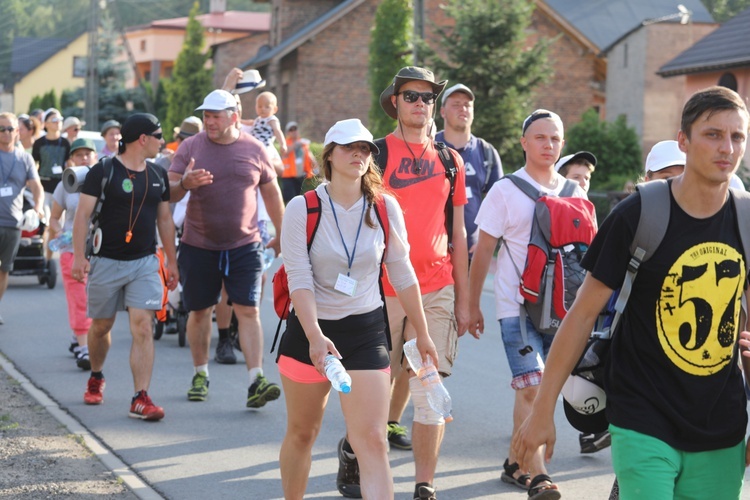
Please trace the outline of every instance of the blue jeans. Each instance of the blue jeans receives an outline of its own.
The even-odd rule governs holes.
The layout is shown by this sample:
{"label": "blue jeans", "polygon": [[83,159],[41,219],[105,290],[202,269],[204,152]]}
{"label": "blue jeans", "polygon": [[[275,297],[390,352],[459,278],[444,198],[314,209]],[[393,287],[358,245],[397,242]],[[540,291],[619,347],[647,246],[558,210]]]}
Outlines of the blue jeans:
{"label": "blue jeans", "polygon": [[[513,378],[510,386],[516,390],[539,385],[541,381],[541,375],[544,368],[544,364],[553,339],[552,335],[541,334],[536,331],[530,319],[525,316],[528,344],[525,343],[522,337],[519,317],[501,318],[500,325],[502,339]],[[523,356],[520,352],[527,344],[534,349]]]}

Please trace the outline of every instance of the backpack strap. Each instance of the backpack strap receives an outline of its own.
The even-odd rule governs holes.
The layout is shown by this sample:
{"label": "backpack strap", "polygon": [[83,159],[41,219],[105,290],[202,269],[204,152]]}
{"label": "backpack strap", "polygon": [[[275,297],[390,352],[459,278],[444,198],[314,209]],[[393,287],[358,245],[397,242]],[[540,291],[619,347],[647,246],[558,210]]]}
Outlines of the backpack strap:
{"label": "backpack strap", "polygon": [[390,329],[383,284],[385,254],[388,247],[390,228],[389,220],[387,214],[385,198],[382,194],[375,200],[375,213],[383,231],[385,248],[381,258],[379,277],[378,281],[381,298],[383,305],[386,338],[389,351],[392,350],[391,334]]}
{"label": "backpack strap", "polygon": [[321,215],[321,206],[320,199],[316,191],[313,189],[304,193],[307,210],[307,221],[306,225],[307,243],[307,249],[309,254],[313,240],[319,226]]}
{"label": "backpack strap", "polygon": [[439,157],[444,167],[445,174],[449,182],[449,193],[445,207],[445,222],[448,239],[448,253],[453,253],[453,247],[452,240],[453,238],[453,227],[454,213],[453,200],[455,189],[455,181],[457,174],[457,169],[454,158],[447,146],[441,142],[434,142]]}
{"label": "backpack strap", "polygon": [[483,193],[487,192],[492,171],[495,167],[495,161],[493,149],[491,145],[488,142],[481,138],[477,137],[477,139],[480,143],[484,158],[483,165],[485,169],[485,179],[482,188]]}
{"label": "backpack strap", "polygon": [[541,193],[530,183],[524,179],[520,177],[513,174],[504,175],[501,179],[507,179],[513,182],[515,186],[519,189],[530,198],[534,201],[538,200],[541,196]]}
{"label": "backpack strap", "polygon": [[[311,247],[321,219],[321,205],[319,196],[315,190],[311,189],[303,194],[305,201],[307,210],[306,231],[307,250],[309,255]],[[284,319],[280,317],[270,352],[273,353],[278,340],[281,326]],[[291,298],[289,295],[284,309],[288,311],[291,304]]]}
{"label": "backpack strap", "polygon": [[[731,188],[729,188],[730,195],[733,200],[736,217],[736,221],[741,242],[746,268],[746,281],[750,270],[750,221],[746,218],[750,211],[750,195],[747,191]],[[748,306],[745,294],[743,292],[741,301],[744,318],[742,318],[740,323],[744,330],[744,325],[748,315]]]}
{"label": "backpack strap", "polygon": [[150,161],[146,161],[147,168],[151,170],[152,175],[159,179],[159,181],[161,192],[162,197],[167,189],[163,176],[159,173],[159,165]]}
{"label": "backpack strap", "polygon": [[379,153],[374,158],[376,166],[379,170],[381,176],[383,176],[387,163],[388,152],[387,147],[387,142],[385,138],[380,138],[374,141],[374,143],[379,149]]}
{"label": "backpack strap", "polygon": [[631,258],[628,264],[626,274],[615,305],[615,315],[610,330],[610,338],[614,332],[631,293],[633,284],[641,264],[649,259],[658,248],[666,234],[670,218],[670,209],[671,205],[670,186],[666,180],[656,180],[640,184],[636,188],[640,196],[640,214],[638,224],[630,249]]}
{"label": "backpack strap", "polygon": [[579,184],[574,180],[566,179],[565,183],[562,189],[559,194],[559,197],[572,197],[574,194]]}

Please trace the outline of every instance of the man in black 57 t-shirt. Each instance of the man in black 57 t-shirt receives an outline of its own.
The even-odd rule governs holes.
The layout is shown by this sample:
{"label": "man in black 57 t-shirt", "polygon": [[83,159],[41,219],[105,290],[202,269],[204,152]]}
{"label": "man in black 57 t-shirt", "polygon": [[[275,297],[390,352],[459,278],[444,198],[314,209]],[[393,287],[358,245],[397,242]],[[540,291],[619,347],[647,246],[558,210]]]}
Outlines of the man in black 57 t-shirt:
{"label": "man in black 57 t-shirt", "polygon": [[[744,437],[747,425],[746,401],[738,358],[738,333],[747,328],[740,313],[742,296],[747,293],[747,261],[739,233],[735,194],[729,195],[729,182],[745,152],[749,120],[747,106],[737,93],[722,87],[712,87],[694,94],[684,106],[677,142],[686,155],[685,173],[668,181],[670,196],[669,224],[661,245],[641,266],[613,340],[605,377],[606,413],[612,438],[612,459],[623,499],[739,499],[747,455]],[[556,398],[584,348],[596,318],[611,295],[622,284],[630,258],[629,250],[642,208],[638,192],[617,205],[601,227],[582,263],[589,272],[574,304],[556,334],[532,412],[512,440],[521,468],[540,444],[546,443],[548,460],[555,444],[553,415]],[[750,367],[750,358],[741,357],[747,374]]]}

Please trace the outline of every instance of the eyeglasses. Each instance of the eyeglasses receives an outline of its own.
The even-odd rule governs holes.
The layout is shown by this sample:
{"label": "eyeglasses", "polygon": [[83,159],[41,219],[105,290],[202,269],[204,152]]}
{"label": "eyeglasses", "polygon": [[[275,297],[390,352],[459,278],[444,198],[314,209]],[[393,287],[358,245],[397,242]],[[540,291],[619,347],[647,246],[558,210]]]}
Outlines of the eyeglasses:
{"label": "eyeglasses", "polygon": [[158,140],[162,140],[163,136],[163,132],[154,132],[156,133],[146,134],[147,135],[155,138]]}
{"label": "eyeglasses", "polygon": [[14,132],[16,129],[14,127],[10,126],[0,126],[0,133],[3,132]]}
{"label": "eyeglasses", "polygon": [[407,91],[399,92],[397,95],[399,94],[403,96],[405,102],[410,103],[415,103],[421,97],[423,103],[428,105],[433,103],[437,97],[437,94],[430,92],[418,92],[410,90],[405,90]]}

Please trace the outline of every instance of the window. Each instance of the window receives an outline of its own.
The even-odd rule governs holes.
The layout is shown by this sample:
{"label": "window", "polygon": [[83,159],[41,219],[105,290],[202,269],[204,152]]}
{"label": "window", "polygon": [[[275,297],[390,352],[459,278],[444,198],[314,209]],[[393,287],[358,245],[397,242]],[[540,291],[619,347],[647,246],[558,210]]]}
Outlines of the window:
{"label": "window", "polygon": [[88,58],[81,56],[74,56],[73,61],[73,77],[85,78],[87,74]]}
{"label": "window", "polygon": [[718,85],[728,88],[736,92],[738,87],[737,80],[733,73],[727,72],[722,75],[719,80]]}
{"label": "window", "polygon": [[141,52],[145,52],[147,47],[147,42],[145,39],[140,41],[140,48]]}

